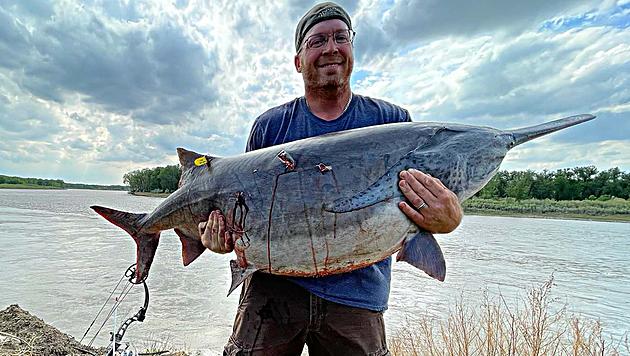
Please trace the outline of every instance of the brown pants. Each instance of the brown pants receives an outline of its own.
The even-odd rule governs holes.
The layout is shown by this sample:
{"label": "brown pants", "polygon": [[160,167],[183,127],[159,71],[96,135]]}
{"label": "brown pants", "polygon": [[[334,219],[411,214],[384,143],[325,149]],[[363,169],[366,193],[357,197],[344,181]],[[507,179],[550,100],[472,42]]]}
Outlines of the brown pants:
{"label": "brown pants", "polygon": [[256,271],[251,278],[244,282],[232,334],[224,350],[223,356],[261,356],[265,355],[284,356],[300,356],[305,343],[311,356],[328,355],[355,355],[386,356],[390,355],[386,343],[383,313],[346,306],[321,299],[292,282],[280,277]]}

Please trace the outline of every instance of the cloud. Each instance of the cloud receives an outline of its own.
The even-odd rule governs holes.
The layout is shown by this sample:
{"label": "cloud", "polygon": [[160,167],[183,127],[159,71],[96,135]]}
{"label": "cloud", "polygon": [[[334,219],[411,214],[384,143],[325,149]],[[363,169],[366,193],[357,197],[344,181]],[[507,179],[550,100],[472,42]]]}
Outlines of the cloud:
{"label": "cloud", "polygon": [[[315,2],[300,0],[282,2],[210,1],[62,1],[4,1],[0,2],[0,128],[0,173],[46,177],[91,183],[122,183],[122,175],[130,170],[177,163],[176,146],[220,156],[242,153],[253,120],[266,110],[303,94],[303,84],[293,65],[295,24]],[[508,3],[496,1],[477,3],[428,1],[363,1],[339,1],[351,14],[356,32],[353,89],[356,93],[382,98],[409,109],[415,121],[448,121],[506,129],[527,126],[573,114],[590,112],[599,116],[596,120],[529,143],[511,152],[505,167],[539,169],[587,163],[629,169],[630,95],[630,5],[626,2],[573,1]]]}
{"label": "cloud", "polygon": [[[615,167],[627,167],[627,153],[630,149],[630,143],[626,140],[610,140],[577,145],[569,143],[550,144],[538,141],[533,141],[517,147],[509,152],[501,166],[501,170],[525,170],[529,169],[539,171],[544,169],[553,170],[583,166],[595,166],[600,170],[604,170]],[[567,157],[573,158],[567,161]]]}
{"label": "cloud", "polygon": [[429,39],[445,36],[460,36],[467,37],[492,33],[503,32],[513,33],[535,28],[546,19],[557,16],[561,12],[573,12],[579,10],[589,10],[598,3],[594,1],[562,0],[557,1],[533,0],[525,2],[490,1],[473,2],[462,0],[443,1],[427,0],[408,0],[396,2],[394,6],[384,14],[383,28],[395,38],[404,41],[423,39]]}
{"label": "cloud", "polygon": [[[360,88],[374,94],[385,93],[392,98],[404,98],[403,104],[409,108],[417,120],[456,120],[470,123],[485,124],[504,128],[532,124],[550,117],[591,112],[607,112],[630,98],[630,48],[625,41],[628,36],[625,30],[605,28],[590,28],[559,33],[525,33],[511,40],[499,40],[486,36],[464,41],[451,38],[435,41],[411,51],[408,55],[375,63],[370,67],[372,72],[379,73],[373,78],[368,76],[357,84]],[[618,117],[623,117],[623,113],[618,113]]]}
{"label": "cloud", "polygon": [[[216,89],[213,85],[213,78],[217,70],[213,63],[216,55],[211,48],[206,48],[175,18],[170,18],[168,12],[160,16],[139,18],[136,7],[129,10],[133,16],[107,17],[106,13],[116,12],[110,8],[89,7],[69,2],[55,4],[52,10],[54,15],[47,18],[14,15],[7,28],[0,33],[1,46],[7,49],[5,58],[14,59],[3,64],[5,68],[13,70],[13,75],[25,90],[42,99],[64,103],[66,95],[81,94],[85,103],[101,105],[103,110],[130,115],[136,119],[159,124],[171,123],[196,113],[206,105],[216,100]],[[20,2],[11,6],[18,9],[29,4]],[[0,9],[0,17],[9,17],[6,9]],[[32,11],[21,11],[23,15]]]}
{"label": "cloud", "polygon": [[0,107],[0,132],[4,139],[18,138],[21,140],[46,140],[59,131],[58,120],[55,116],[51,114],[45,106],[40,103],[25,100],[21,98],[11,99],[4,96],[3,103]]}

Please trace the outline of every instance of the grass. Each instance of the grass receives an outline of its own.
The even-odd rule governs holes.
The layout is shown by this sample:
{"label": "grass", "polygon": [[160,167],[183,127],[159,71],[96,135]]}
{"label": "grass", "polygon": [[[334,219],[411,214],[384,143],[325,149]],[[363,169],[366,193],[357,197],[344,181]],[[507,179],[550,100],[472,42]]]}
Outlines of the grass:
{"label": "grass", "polygon": [[175,351],[170,351],[176,349],[173,344],[172,340],[170,338],[162,339],[151,337],[149,339],[142,342],[140,348],[142,351],[138,350],[138,354],[141,355],[172,356],[188,356],[190,352],[182,351],[183,350]]}
{"label": "grass", "polygon": [[65,189],[60,187],[45,186],[30,184],[18,184],[0,183],[0,189]]}
{"label": "grass", "polygon": [[624,199],[616,198],[605,201],[590,200],[576,201],[564,201],[528,199],[519,201],[512,198],[489,199],[473,198],[466,201],[463,205],[465,213],[483,215],[506,216],[521,216],[551,218],[561,218],[591,220],[630,222],[630,201]]}
{"label": "grass", "polygon": [[617,340],[604,336],[602,325],[597,321],[586,321],[567,313],[567,308],[550,295],[554,277],[540,286],[530,289],[526,297],[514,307],[509,307],[502,296],[492,299],[486,295],[479,305],[471,306],[462,300],[456,303],[444,320],[438,320],[426,317],[414,322],[408,322],[405,328],[389,338],[388,343],[392,356],[447,355],[453,356],[482,355],[496,356],[503,355],[523,356],[556,355],[630,355],[630,348],[628,334]]}

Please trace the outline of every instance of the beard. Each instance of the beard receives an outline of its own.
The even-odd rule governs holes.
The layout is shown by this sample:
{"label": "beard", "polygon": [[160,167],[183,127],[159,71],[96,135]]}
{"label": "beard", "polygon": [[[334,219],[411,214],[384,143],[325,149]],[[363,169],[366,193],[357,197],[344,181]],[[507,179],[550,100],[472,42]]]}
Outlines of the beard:
{"label": "beard", "polygon": [[[302,72],[303,78],[306,88],[311,90],[326,91],[326,92],[335,91],[343,88],[349,85],[350,76],[353,68],[352,62],[347,59],[340,56],[326,58],[322,57],[315,62],[315,63],[304,68]],[[321,67],[321,65],[327,63],[341,63],[334,68]]]}

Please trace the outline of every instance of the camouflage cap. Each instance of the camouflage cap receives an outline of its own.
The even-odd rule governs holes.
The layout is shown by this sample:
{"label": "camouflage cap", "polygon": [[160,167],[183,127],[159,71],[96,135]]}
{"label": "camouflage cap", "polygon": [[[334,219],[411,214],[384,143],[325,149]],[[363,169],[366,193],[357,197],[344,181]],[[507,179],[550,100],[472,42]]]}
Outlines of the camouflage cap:
{"label": "camouflage cap", "polygon": [[299,51],[300,46],[307,32],[316,24],[320,22],[332,19],[339,19],[346,23],[349,29],[352,29],[351,20],[347,12],[340,6],[332,2],[325,2],[316,5],[307,12],[301,19],[296,27],[295,36],[295,42],[296,52]]}

